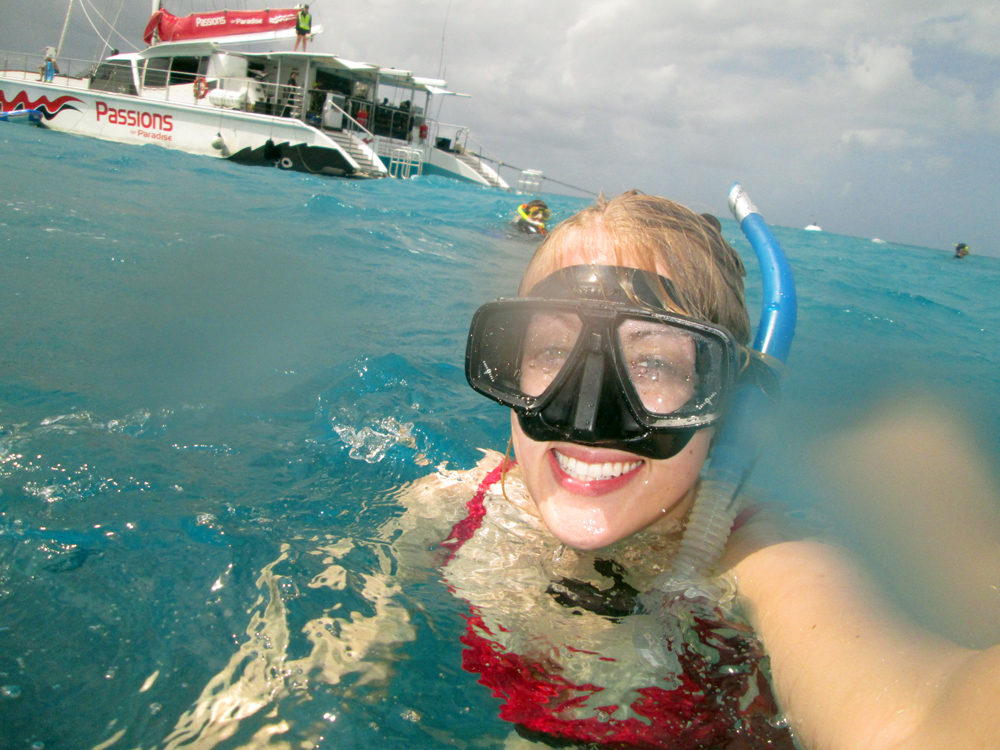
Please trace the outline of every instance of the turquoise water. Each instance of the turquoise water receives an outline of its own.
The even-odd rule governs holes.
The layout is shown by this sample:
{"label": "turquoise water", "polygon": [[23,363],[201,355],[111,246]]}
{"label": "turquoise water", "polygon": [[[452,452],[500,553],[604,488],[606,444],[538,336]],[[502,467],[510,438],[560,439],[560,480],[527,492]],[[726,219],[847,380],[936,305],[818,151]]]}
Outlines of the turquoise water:
{"label": "turquoise water", "polygon": [[[466,387],[462,368],[467,321],[480,302],[512,293],[534,246],[503,231],[517,197],[434,177],[411,182],[334,180],[234,165],[150,147],[134,148],[14,126],[0,128],[3,168],[0,229],[0,747],[22,748],[161,747],[205,688],[255,634],[254,622],[275,595],[285,604],[288,662],[310,653],[302,625],[335,612],[371,615],[376,604],[366,582],[394,568],[390,550],[376,529],[400,511],[394,491],[439,463],[468,468],[481,448],[506,446],[506,415]],[[1000,260],[976,256],[958,262],[945,252],[776,227],[794,267],[800,294],[800,325],[784,385],[783,432],[757,473],[758,484],[804,509],[810,507],[809,477],[798,460],[802,446],[867,409],[874,400],[903,389],[923,388],[965,412],[996,464]],[[269,679],[271,703],[242,721],[233,736],[192,746],[241,747],[277,726],[274,747],[422,747],[498,745],[509,731],[496,717],[497,703],[461,669],[462,607],[432,575],[400,593],[416,635],[390,655],[396,677],[370,681],[356,674],[335,683],[278,666]],[[339,559],[345,582],[340,589],[308,585],[324,570],[329,547],[352,540]],[[725,232],[747,259],[751,306],[759,296],[752,255],[734,223],[723,218]],[[551,195],[554,219],[564,218],[585,202]],[[766,217],[768,198],[746,186]]]}

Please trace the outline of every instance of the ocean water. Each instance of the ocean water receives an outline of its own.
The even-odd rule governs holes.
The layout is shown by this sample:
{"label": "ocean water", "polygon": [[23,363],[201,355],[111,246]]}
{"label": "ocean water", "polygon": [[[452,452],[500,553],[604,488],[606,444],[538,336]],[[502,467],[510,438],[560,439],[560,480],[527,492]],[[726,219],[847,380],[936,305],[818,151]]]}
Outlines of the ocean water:
{"label": "ocean water", "polygon": [[[504,230],[518,197],[445,179],[346,181],[244,167],[149,147],[129,147],[22,127],[1,127],[0,285],[0,748],[315,747],[499,747],[510,728],[497,718],[498,703],[461,668],[462,606],[432,574],[399,592],[415,637],[370,662],[381,667],[324,680],[303,629],[309,623],[365,625],[383,602],[371,586],[395,570],[391,551],[378,529],[400,512],[397,488],[439,466],[470,467],[482,446],[503,450],[509,430],[504,412],[470,391],[463,376],[464,341],[470,316],[481,302],[512,293],[535,245]],[[813,478],[800,459],[806,446],[900,391],[927,393],[967,419],[991,465],[998,463],[1000,260],[975,255],[958,262],[942,251],[776,227],[796,274],[800,303],[798,333],[785,377],[780,431],[754,477],[759,487],[808,512]],[[193,707],[208,694],[221,714],[245,712],[229,734],[215,732]],[[753,256],[734,222],[722,218],[726,234],[747,260],[750,305],[760,300]],[[547,195],[556,221],[586,204],[581,199]],[[236,700],[233,675],[243,675],[246,695]],[[746,186],[766,217],[769,201]],[[315,583],[336,568],[338,586]]]}

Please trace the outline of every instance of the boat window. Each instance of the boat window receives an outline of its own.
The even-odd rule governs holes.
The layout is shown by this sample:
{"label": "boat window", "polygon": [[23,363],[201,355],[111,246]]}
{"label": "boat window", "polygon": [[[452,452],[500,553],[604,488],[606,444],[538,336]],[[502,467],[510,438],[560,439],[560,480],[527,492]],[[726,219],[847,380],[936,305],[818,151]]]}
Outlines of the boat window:
{"label": "boat window", "polygon": [[265,74],[265,65],[264,63],[251,60],[248,63],[248,76],[260,80],[264,78]]}
{"label": "boat window", "polygon": [[137,94],[133,79],[131,62],[127,60],[113,60],[101,63],[91,77],[90,88],[94,90],[133,95]]}
{"label": "boat window", "polygon": [[173,57],[169,73],[169,85],[182,84],[191,84],[196,80],[199,75],[203,75],[207,71],[208,57]]}
{"label": "boat window", "polygon": [[314,87],[325,91],[329,91],[349,96],[352,94],[352,80],[323,70],[317,70]]}
{"label": "boat window", "polygon": [[145,72],[143,83],[143,87],[165,87],[170,63],[170,58],[152,58],[146,61]]}

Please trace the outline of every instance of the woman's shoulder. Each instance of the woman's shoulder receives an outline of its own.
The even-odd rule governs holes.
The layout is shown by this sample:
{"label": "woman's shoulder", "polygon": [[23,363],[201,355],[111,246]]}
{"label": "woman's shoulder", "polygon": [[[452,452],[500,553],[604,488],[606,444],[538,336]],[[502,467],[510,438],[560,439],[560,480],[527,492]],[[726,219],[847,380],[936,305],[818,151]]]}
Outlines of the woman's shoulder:
{"label": "woman's shoulder", "polygon": [[409,511],[423,515],[427,514],[438,515],[443,504],[448,505],[450,500],[459,501],[463,504],[485,484],[492,485],[490,481],[491,474],[499,474],[498,469],[504,457],[496,450],[482,449],[483,456],[474,467],[467,469],[449,469],[446,462],[439,465],[432,473],[403,485],[397,492],[397,500]]}
{"label": "woman's shoulder", "polygon": [[782,543],[812,539],[817,540],[823,538],[829,525],[821,519],[795,511],[785,504],[763,496],[744,501],[741,511],[736,518],[719,567],[719,571],[730,571],[742,561],[754,553]]}
{"label": "woman's shoulder", "polygon": [[402,514],[396,514],[380,527],[381,535],[392,542],[397,555],[416,566],[428,566],[427,554],[445,540],[456,524],[468,515],[468,504],[483,484],[489,482],[489,476],[503,458],[497,451],[484,450],[482,459],[470,469],[450,469],[443,462],[434,472],[400,486],[393,497],[403,510]]}

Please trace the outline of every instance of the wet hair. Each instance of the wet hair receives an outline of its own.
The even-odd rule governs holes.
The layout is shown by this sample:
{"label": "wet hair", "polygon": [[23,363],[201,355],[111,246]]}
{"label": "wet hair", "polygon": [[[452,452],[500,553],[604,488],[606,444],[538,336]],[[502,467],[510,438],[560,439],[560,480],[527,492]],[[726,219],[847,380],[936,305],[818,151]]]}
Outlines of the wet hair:
{"label": "wet hair", "polygon": [[664,291],[662,301],[667,309],[724,326],[744,346],[750,342],[750,322],[744,299],[745,268],[738,254],[722,236],[720,220],[709,214],[700,215],[673,201],[632,190],[608,201],[602,194],[596,204],[582,210],[553,229],[538,248],[523,276],[519,292],[523,297],[542,279],[563,266],[562,257],[567,242],[574,243],[586,253],[589,242],[593,240],[595,251],[604,241],[595,234],[603,231],[613,243],[616,265],[655,272],[672,280],[675,294],[669,295]]}
{"label": "wet hair", "polygon": [[544,209],[548,209],[546,202],[540,199],[535,199],[526,204],[525,205],[528,210],[535,207]]}

